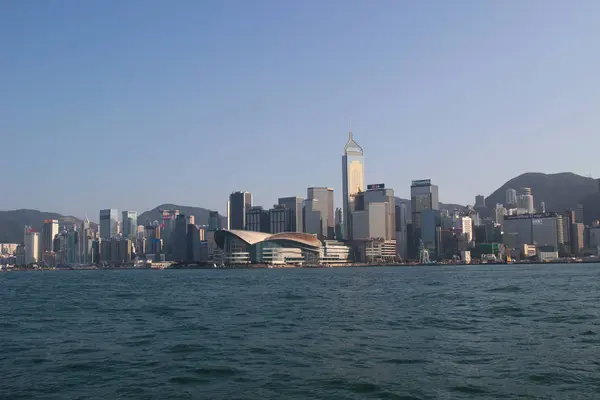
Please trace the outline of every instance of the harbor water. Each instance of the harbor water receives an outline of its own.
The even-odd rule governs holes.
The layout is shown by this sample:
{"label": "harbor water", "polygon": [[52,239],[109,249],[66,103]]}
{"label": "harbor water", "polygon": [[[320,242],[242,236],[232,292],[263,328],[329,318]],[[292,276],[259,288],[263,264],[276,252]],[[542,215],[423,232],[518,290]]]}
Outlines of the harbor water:
{"label": "harbor water", "polygon": [[12,399],[400,399],[597,399],[600,395],[600,264],[567,265],[503,265],[359,268],[234,270],[151,270],[43,271],[0,273],[0,399]]}

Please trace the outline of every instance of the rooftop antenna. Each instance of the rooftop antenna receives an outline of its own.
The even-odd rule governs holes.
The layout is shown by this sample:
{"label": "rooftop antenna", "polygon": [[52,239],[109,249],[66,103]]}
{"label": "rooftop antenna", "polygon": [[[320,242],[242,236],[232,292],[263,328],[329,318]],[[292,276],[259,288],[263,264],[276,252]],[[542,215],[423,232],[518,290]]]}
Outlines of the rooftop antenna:
{"label": "rooftop antenna", "polygon": [[349,139],[352,139],[353,138],[352,129],[352,120],[350,115],[349,120]]}

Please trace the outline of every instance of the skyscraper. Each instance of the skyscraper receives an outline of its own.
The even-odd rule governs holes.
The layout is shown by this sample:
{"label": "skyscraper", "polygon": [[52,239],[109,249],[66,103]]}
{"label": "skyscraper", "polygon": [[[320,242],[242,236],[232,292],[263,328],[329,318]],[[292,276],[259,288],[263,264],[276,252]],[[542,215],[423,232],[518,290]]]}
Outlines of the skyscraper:
{"label": "skyscraper", "polygon": [[175,227],[172,236],[172,259],[179,262],[186,261],[188,256],[187,247],[188,242],[187,239],[187,235],[188,225],[186,216],[183,214],[177,214],[175,221]]}
{"label": "skyscraper", "polygon": [[[418,246],[421,240],[422,224],[422,219],[423,213],[427,210],[439,210],[438,186],[432,184],[430,179],[426,179],[424,180],[420,180],[412,181],[411,188],[411,206],[413,238],[414,244]],[[413,256],[417,249],[409,249],[409,251],[413,251]]]}
{"label": "skyscraper", "polygon": [[119,232],[118,231],[119,218],[117,209],[105,209],[100,211],[100,237],[104,239],[107,238],[117,236]]}
{"label": "skyscraper", "polygon": [[335,220],[334,212],[333,189],[325,187],[312,187],[307,189],[307,199],[305,202],[305,233],[317,234],[320,239],[333,239],[335,234],[334,218]]}
{"label": "skyscraper", "polygon": [[42,255],[47,252],[53,252],[53,242],[55,237],[59,232],[59,225],[58,220],[49,219],[44,221],[42,229],[41,242],[41,253]]}
{"label": "skyscraper", "polygon": [[233,229],[242,230],[246,228],[246,214],[252,206],[252,194],[249,192],[243,192],[239,191],[230,194],[228,205],[228,229],[235,230]]}
{"label": "skyscraper", "polygon": [[364,157],[362,148],[353,138],[352,132],[349,132],[349,138],[344,148],[344,154],[342,158],[342,186],[343,194],[342,205],[343,211],[344,237],[347,239],[352,239],[352,211],[354,211],[354,199],[356,194],[364,190]]}
{"label": "skyscraper", "polygon": [[219,215],[218,211],[209,211],[209,231],[214,231],[222,229],[220,216]]}
{"label": "skyscraper", "polygon": [[279,205],[292,210],[293,216],[291,220],[291,225],[288,227],[286,227],[286,231],[291,232],[303,232],[304,230],[302,212],[303,203],[304,199],[300,197],[287,197],[283,198],[279,198],[278,201]]}
{"label": "skyscraper", "polygon": [[137,232],[137,211],[122,211],[122,222],[123,236],[127,238],[132,238],[136,236]]}
{"label": "skyscraper", "polygon": [[24,234],[25,260],[25,264],[29,265],[30,264],[39,262],[39,234],[30,227],[32,226],[26,226]]}

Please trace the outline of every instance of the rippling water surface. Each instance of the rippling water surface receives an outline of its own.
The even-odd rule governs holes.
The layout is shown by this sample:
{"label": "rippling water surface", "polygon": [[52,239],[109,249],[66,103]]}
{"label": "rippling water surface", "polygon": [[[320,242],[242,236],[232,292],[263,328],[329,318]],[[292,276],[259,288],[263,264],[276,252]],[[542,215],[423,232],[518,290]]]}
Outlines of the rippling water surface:
{"label": "rippling water surface", "polygon": [[501,266],[255,270],[167,270],[14,272],[0,274],[0,399],[396,399],[600,399],[600,265],[555,265],[551,266]]}

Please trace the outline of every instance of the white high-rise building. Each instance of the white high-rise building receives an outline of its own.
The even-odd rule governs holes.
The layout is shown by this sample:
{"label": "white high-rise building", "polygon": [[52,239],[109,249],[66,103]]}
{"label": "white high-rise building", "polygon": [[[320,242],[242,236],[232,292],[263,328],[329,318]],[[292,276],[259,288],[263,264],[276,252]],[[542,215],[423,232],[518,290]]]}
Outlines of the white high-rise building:
{"label": "white high-rise building", "polygon": [[38,263],[40,254],[39,243],[39,233],[34,231],[30,226],[26,226],[25,229],[24,239],[25,253],[25,264],[30,265],[28,264]]}
{"label": "white high-rise building", "polygon": [[460,230],[461,230],[463,235],[465,235],[469,243],[473,240],[473,221],[470,217],[466,216],[460,216],[462,217],[457,217],[455,220],[455,227]]}
{"label": "white high-rise building", "polygon": [[355,210],[354,201],[355,196],[360,192],[364,191],[364,157],[362,148],[353,138],[352,132],[349,132],[349,138],[344,149],[344,154],[342,158],[342,177],[343,199],[342,198],[344,238],[349,239],[353,239],[352,228],[352,212]]}

